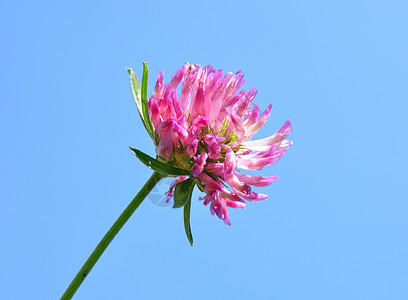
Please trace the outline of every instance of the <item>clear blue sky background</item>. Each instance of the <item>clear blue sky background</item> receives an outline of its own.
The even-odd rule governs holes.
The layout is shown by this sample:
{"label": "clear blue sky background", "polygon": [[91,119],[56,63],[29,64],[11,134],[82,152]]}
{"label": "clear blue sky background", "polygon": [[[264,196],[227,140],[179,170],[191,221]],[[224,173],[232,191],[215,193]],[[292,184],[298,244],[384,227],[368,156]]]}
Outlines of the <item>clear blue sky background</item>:
{"label": "clear blue sky background", "polygon": [[166,69],[166,79],[186,61],[203,65],[211,64],[226,71],[244,71],[246,78],[245,90],[253,87],[259,90],[256,100],[263,110],[270,101],[274,103],[270,120],[257,136],[263,138],[273,133],[290,117],[293,122],[293,146],[275,166],[265,168],[261,174],[280,175],[280,180],[261,190],[271,197],[259,204],[249,204],[246,210],[230,210],[232,227],[226,226],[198,201],[199,192],[194,194],[191,223],[196,245],[190,247],[183,230],[182,211],[156,206],[149,201],[143,203],[118,235],[77,292],[75,299],[408,299],[407,142],[408,5],[406,1],[154,1],[2,1],[0,5],[0,168],[0,299],[58,299],[100,239],[152,173],[135,158],[127,146],[133,146],[153,155],[153,146],[142,126],[131,95],[126,67],[132,67],[140,77],[142,61],[147,61],[150,69],[150,94],[158,70]]}

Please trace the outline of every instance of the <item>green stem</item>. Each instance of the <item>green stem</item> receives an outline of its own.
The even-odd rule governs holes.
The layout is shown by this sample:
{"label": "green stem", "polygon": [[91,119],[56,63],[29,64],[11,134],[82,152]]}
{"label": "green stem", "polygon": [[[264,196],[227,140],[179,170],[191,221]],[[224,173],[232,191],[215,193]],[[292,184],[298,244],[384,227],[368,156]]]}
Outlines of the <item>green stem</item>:
{"label": "green stem", "polygon": [[127,207],[112,226],[102,239],[97,246],[73,280],[63,295],[62,294],[61,300],[71,299],[85,278],[89,273],[95,264],[106,249],[115,236],[142,202],[149,193],[160,180],[167,176],[161,173],[155,172],[153,174]]}

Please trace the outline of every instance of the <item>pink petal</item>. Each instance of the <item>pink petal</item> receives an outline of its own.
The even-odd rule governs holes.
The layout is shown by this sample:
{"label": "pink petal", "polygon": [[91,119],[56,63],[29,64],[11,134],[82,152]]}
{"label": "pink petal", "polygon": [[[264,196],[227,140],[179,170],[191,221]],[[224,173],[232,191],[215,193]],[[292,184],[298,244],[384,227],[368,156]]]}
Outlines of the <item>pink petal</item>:
{"label": "pink petal", "polygon": [[271,155],[266,157],[250,157],[250,156],[245,158],[239,157],[237,159],[237,166],[238,168],[242,168],[248,170],[260,170],[266,166],[271,165],[275,163],[283,156],[286,151],[285,149],[274,152],[275,153]]}
{"label": "pink petal", "polygon": [[245,95],[245,96],[240,99],[234,106],[234,110],[235,110],[237,115],[242,118],[244,117],[247,111],[251,105],[255,96],[256,96],[257,92],[257,90],[255,89],[250,89]]}
{"label": "pink petal", "polygon": [[197,151],[198,142],[198,139],[194,139],[192,142],[187,144],[186,148],[186,152],[191,159],[196,153]]}
{"label": "pink petal", "polygon": [[200,173],[201,174],[204,169],[205,164],[206,166],[206,161],[208,156],[206,152],[204,152],[199,155],[193,158],[195,162],[191,170],[192,174],[193,177],[197,177]]}
{"label": "pink petal", "polygon": [[201,132],[202,128],[208,124],[209,123],[209,119],[208,118],[203,116],[199,116],[198,118],[195,118],[189,131],[195,137]]}
{"label": "pink petal", "polygon": [[241,202],[233,201],[228,199],[224,200],[226,201],[226,205],[233,208],[245,208],[246,206],[246,204]]}
{"label": "pink petal", "polygon": [[225,98],[227,98],[234,94],[245,82],[245,80],[243,80],[244,74],[240,71],[239,71],[233,75],[226,85]]}
{"label": "pink petal", "polygon": [[224,171],[224,163],[214,163],[210,162],[206,165],[205,169],[210,173],[221,177],[223,175]]}
{"label": "pink petal", "polygon": [[[214,134],[210,133],[203,136],[202,139],[208,146],[209,153],[209,158],[212,159],[216,160],[220,158],[221,156],[221,147],[218,142],[221,139],[217,139],[217,136]],[[222,139],[225,140],[225,138]]]}
{"label": "pink petal", "polygon": [[242,119],[238,117],[234,111],[229,107],[227,107],[226,110],[231,119],[232,123],[233,123],[238,140],[238,141],[233,142],[231,146],[232,148],[236,147],[241,144],[242,141],[245,135],[245,130],[242,123]]}
{"label": "pink petal", "polygon": [[224,168],[223,179],[226,179],[233,175],[233,172],[236,168],[236,160],[234,151],[231,148],[231,147],[224,145],[222,145],[222,147],[225,151],[226,150],[224,165]]}
{"label": "pink petal", "polygon": [[172,89],[176,89],[183,77],[185,72],[188,67],[188,63],[185,63],[183,67],[176,71],[173,75],[170,82],[171,86]]}
{"label": "pink petal", "polygon": [[212,199],[210,210],[213,215],[215,213],[219,218],[223,220],[225,224],[230,225],[231,225],[231,223],[228,215],[226,202],[225,199],[221,198],[220,192],[218,191],[214,193],[213,192]]}
{"label": "pink petal", "polygon": [[[221,77],[220,75],[215,84],[214,91],[212,95],[211,105],[208,116],[211,121],[216,121],[220,112],[220,110],[222,106],[223,95],[225,91],[225,86],[223,85],[223,81]],[[217,132],[220,129],[216,127]]]}
{"label": "pink petal", "polygon": [[164,81],[164,71],[159,71],[158,76],[157,74],[155,89],[155,94],[157,99],[161,99],[163,97]]}
{"label": "pink petal", "polygon": [[184,75],[184,78],[181,91],[181,96],[180,94],[179,100],[185,108],[188,106],[189,98],[193,86],[198,74],[199,73],[195,71],[196,67],[190,64]]}
{"label": "pink petal", "polygon": [[[289,118],[276,133],[269,137],[263,139],[251,141],[245,141],[244,146],[252,150],[265,151],[265,147],[268,147],[275,143],[278,143],[286,139],[291,132],[292,128],[291,125],[291,121]],[[282,144],[280,148],[287,148],[293,144],[289,141]]]}
{"label": "pink petal", "polygon": [[204,100],[204,90],[203,88],[204,82],[201,81],[198,86],[198,88],[195,97],[192,97],[189,108],[190,118],[194,119],[195,118],[199,116],[205,116],[203,112],[204,110],[205,105]]}
{"label": "pink petal", "polygon": [[254,124],[258,119],[259,111],[259,107],[256,103],[254,106],[254,107],[249,115],[247,120],[245,124],[246,129],[247,128]]}
{"label": "pink petal", "polygon": [[173,149],[173,143],[170,135],[166,136],[165,134],[160,140],[159,144],[156,149],[156,154],[167,160],[169,160],[174,150]]}
{"label": "pink petal", "polygon": [[162,124],[163,120],[159,112],[159,109],[157,101],[155,95],[152,95],[148,103],[148,109],[151,121],[152,121],[153,127],[157,130],[161,124]]}
{"label": "pink petal", "polygon": [[272,102],[264,111],[259,118],[253,125],[249,126],[246,130],[246,136],[249,138],[255,134],[260,128],[264,126],[269,118],[271,109],[272,107]]}
{"label": "pink petal", "polygon": [[279,177],[277,176],[271,176],[267,177],[259,176],[244,174],[240,174],[236,172],[235,171],[235,176],[237,176],[239,180],[247,184],[259,187],[264,187],[269,185],[274,181],[278,180]]}

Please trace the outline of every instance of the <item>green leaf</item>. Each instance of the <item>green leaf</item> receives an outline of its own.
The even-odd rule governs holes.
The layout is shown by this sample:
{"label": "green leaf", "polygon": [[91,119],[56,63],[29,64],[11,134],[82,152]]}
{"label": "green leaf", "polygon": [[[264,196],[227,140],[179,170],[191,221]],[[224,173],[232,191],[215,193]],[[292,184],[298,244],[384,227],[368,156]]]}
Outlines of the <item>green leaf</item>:
{"label": "green leaf", "polygon": [[148,80],[148,70],[147,63],[143,61],[143,74],[142,81],[141,94],[143,110],[144,119],[147,126],[147,129],[149,133],[153,139],[154,141],[154,133],[150,118],[148,111],[148,96],[147,92]]}
{"label": "green leaf", "polygon": [[140,161],[155,171],[165,174],[169,176],[177,176],[190,175],[190,172],[186,170],[171,166],[167,164],[161,162],[138,150],[131,147],[129,147]]}
{"label": "green leaf", "polygon": [[148,70],[147,63],[145,62],[143,62],[143,71],[142,84],[141,93],[142,101],[145,103],[147,103],[148,99],[147,94],[148,76]]}
{"label": "green leaf", "polygon": [[[128,68],[128,71],[130,75],[130,82],[132,94],[138,109],[141,118],[144,126],[147,131],[154,141],[154,136],[150,120],[147,109],[147,73],[146,74],[146,79],[144,75],[142,82],[145,81],[145,87],[141,86],[139,81],[132,69]],[[142,98],[142,92],[145,92],[146,96]],[[146,98],[145,102],[141,99]],[[147,70],[147,65],[146,68]]]}
{"label": "green leaf", "polygon": [[130,75],[130,81],[132,94],[136,104],[139,111],[140,112],[142,111],[141,88],[140,82],[135,74],[132,69],[129,68],[127,69]]}
{"label": "green leaf", "polygon": [[195,185],[193,178],[189,178],[185,180],[177,183],[174,188],[174,204],[173,208],[178,208],[184,206],[191,197],[192,192]]}
{"label": "green leaf", "polygon": [[191,201],[191,194],[189,198],[184,206],[184,224],[186,235],[192,247],[193,245],[193,239],[191,231],[190,220]]}

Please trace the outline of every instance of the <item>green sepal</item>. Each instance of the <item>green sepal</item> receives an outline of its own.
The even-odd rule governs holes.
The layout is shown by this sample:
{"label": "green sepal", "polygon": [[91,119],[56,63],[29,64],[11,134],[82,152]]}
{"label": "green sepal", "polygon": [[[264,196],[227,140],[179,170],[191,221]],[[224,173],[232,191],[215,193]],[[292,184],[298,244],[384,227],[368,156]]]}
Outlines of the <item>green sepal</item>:
{"label": "green sepal", "polygon": [[141,118],[144,126],[150,136],[154,140],[154,134],[153,129],[148,112],[148,105],[147,92],[148,70],[147,65],[144,61],[143,66],[144,72],[143,70],[142,86],[138,79],[133,70],[129,68],[127,69],[130,75],[130,82],[132,94],[138,109]]}
{"label": "green sepal", "polygon": [[191,197],[195,184],[193,178],[189,178],[187,179],[177,183],[174,188],[174,204],[173,208],[178,208],[184,206]]}
{"label": "green sepal", "polygon": [[191,195],[190,193],[190,197],[187,201],[184,206],[184,224],[186,235],[191,245],[192,247],[193,245],[193,238],[191,230],[190,221],[191,200]]}
{"label": "green sepal", "polygon": [[165,174],[169,176],[183,176],[190,175],[190,172],[186,170],[171,166],[167,164],[161,162],[138,150],[131,147],[129,147],[133,152],[139,160],[147,166],[155,171]]}

